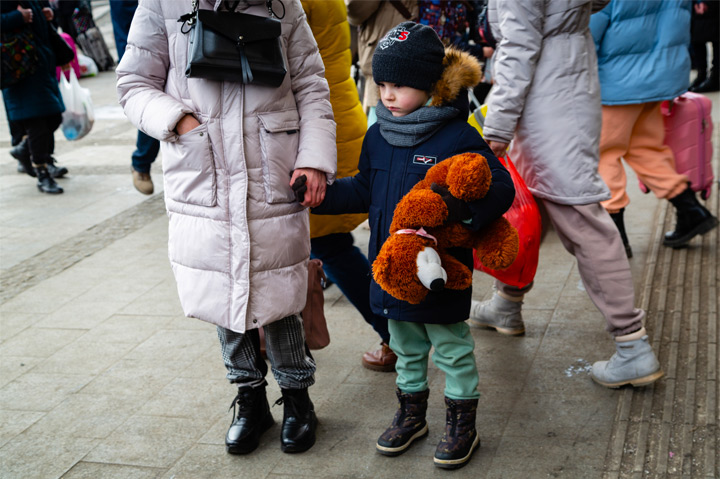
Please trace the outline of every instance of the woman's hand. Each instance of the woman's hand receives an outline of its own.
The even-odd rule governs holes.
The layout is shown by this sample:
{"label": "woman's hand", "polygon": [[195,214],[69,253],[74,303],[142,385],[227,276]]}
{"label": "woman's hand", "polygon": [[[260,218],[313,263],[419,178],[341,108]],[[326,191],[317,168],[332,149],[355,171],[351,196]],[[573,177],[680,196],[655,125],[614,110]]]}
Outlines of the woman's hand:
{"label": "woman's hand", "polygon": [[18,5],[17,10],[22,14],[24,22],[27,23],[32,23],[33,19],[33,14],[32,9],[26,9],[21,7],[23,6]]}
{"label": "woman's hand", "polygon": [[52,21],[54,17],[54,12],[51,8],[47,7],[46,7],[42,9],[43,15],[44,13],[45,18],[48,22]]}
{"label": "woman's hand", "polygon": [[490,140],[488,143],[488,145],[493,152],[497,158],[505,157],[507,148],[509,143],[502,142]]}
{"label": "woman's hand", "polygon": [[187,114],[179,120],[174,130],[181,136],[185,134],[199,126],[200,124],[196,118],[193,115]]}
{"label": "woman's hand", "polygon": [[[327,180],[326,173],[317,169],[309,168],[300,168],[293,171],[290,181],[290,186],[296,193],[301,204],[307,207],[314,207],[319,205],[324,200]],[[304,181],[301,177],[305,177]]]}

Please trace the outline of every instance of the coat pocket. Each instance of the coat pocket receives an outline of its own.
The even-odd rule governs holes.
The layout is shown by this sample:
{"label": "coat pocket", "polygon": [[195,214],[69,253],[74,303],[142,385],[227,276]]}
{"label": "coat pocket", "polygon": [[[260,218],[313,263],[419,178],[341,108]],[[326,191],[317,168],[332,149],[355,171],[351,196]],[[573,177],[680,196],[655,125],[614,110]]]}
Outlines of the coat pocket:
{"label": "coat pocket", "polygon": [[177,141],[173,143],[167,143],[163,151],[163,171],[165,182],[165,194],[171,200],[188,204],[211,207],[217,205],[217,192],[214,162],[207,124],[204,123],[184,135],[179,136]]}
{"label": "coat pocket", "polygon": [[299,138],[299,119],[296,110],[283,111],[259,114],[260,124],[260,139],[263,181],[266,202],[270,204],[295,202],[296,198],[289,184],[292,171],[294,167],[298,152]]}

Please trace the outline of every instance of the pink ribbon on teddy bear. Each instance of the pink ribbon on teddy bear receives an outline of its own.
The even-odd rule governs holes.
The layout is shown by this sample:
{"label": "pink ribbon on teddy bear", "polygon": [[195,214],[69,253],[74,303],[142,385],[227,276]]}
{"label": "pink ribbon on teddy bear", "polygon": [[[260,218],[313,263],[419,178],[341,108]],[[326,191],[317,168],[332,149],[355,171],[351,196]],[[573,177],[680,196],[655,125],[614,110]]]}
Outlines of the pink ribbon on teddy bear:
{"label": "pink ribbon on teddy bear", "polygon": [[430,239],[437,245],[437,239],[433,236],[427,233],[423,226],[418,229],[401,229],[395,232],[395,234],[413,234]]}

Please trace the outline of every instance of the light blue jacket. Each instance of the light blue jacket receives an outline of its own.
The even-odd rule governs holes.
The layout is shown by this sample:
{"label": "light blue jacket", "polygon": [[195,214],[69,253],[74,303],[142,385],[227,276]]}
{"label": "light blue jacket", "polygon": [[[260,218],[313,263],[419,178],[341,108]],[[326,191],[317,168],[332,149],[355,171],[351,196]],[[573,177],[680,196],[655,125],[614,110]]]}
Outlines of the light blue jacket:
{"label": "light blue jacket", "polygon": [[603,10],[591,16],[590,26],[597,50],[602,105],[636,104],[671,99],[687,91],[690,71],[689,45],[690,34],[691,0],[612,0]]}

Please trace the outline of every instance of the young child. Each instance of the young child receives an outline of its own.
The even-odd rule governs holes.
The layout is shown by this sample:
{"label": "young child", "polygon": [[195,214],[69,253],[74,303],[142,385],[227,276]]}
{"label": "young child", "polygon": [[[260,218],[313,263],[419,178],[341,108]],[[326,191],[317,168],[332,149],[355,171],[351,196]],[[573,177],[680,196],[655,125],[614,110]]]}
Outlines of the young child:
{"label": "young child", "polygon": [[[510,206],[514,198],[514,188],[509,175],[474,128],[467,123],[469,112],[467,89],[473,87],[480,79],[480,66],[470,55],[454,50],[447,51],[432,28],[411,22],[403,22],[393,29],[380,41],[373,57],[373,77],[379,88],[381,101],[377,104],[377,121],[368,131],[364,140],[357,175],[340,179],[328,188],[323,203],[314,209],[313,213],[328,214],[368,212],[371,229],[369,260],[373,262],[387,237],[396,204],[425,174],[435,163],[464,152],[477,152],[487,158],[492,174],[492,187],[485,198],[467,204],[444,193],[450,216],[460,219],[468,229],[477,230],[501,216]],[[374,312],[389,319],[390,346],[397,356],[397,395],[400,405],[390,426],[379,438],[376,446],[379,453],[394,456],[404,453],[412,442],[429,433],[425,417],[428,397],[427,363],[430,348],[434,347],[433,361],[446,375],[445,400],[447,411],[446,431],[436,450],[434,461],[438,467],[452,469],[464,466],[480,443],[475,427],[476,409],[479,397],[473,338],[465,321],[470,313],[471,289],[430,291],[424,301],[416,305],[398,300],[386,293],[373,281],[371,285],[371,305]],[[472,250],[458,248],[453,254],[472,270]]]}

